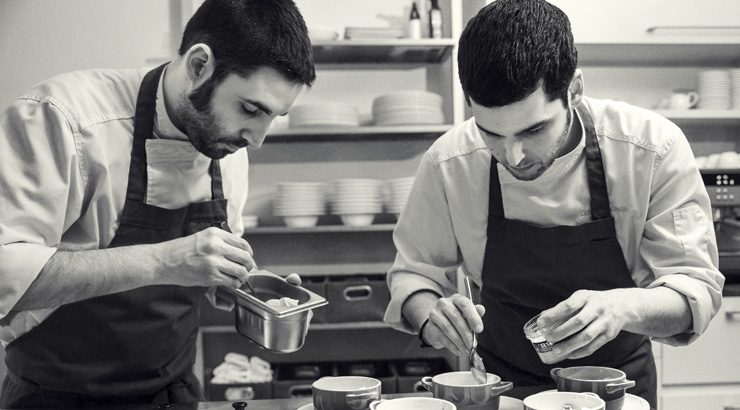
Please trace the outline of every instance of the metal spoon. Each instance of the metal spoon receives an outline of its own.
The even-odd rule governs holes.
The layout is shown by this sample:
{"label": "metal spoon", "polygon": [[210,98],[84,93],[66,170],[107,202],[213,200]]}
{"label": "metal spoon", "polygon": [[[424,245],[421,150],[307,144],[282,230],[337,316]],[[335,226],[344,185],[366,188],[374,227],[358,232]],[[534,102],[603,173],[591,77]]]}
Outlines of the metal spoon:
{"label": "metal spoon", "polygon": [[[245,279],[244,285],[245,283],[249,289],[250,293],[256,297],[257,294],[255,290],[251,284],[248,279]],[[220,228],[228,232],[231,232],[227,222],[223,221],[220,225]],[[256,266],[252,269],[255,270],[257,269]]]}
{"label": "metal spoon", "polygon": [[[480,384],[487,384],[487,373],[485,367],[481,358],[476,351],[477,343],[477,339],[475,334],[473,331],[473,344],[468,357],[472,375],[475,380]],[[472,301],[472,294],[469,279],[466,275],[464,278],[464,284],[467,297]]]}

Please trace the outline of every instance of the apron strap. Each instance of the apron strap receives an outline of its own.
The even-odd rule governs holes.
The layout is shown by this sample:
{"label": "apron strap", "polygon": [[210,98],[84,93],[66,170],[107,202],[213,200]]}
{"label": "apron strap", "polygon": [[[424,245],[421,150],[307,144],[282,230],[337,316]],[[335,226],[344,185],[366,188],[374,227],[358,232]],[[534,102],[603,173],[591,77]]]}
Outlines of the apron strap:
{"label": "apron strap", "polygon": [[592,118],[588,110],[584,104],[579,104],[576,108],[583,126],[586,136],[585,147],[587,162],[586,160],[588,182],[590,193],[592,220],[606,219],[611,217],[608,194],[606,183],[605,173],[599,145]]}
{"label": "apron strap", "polygon": [[489,187],[489,221],[493,218],[504,219],[505,217],[502,198],[501,189],[497,167],[498,162],[492,154],[489,175],[490,180]]}
{"label": "apron strap", "polygon": [[[127,190],[126,201],[145,203],[148,176],[147,171],[146,140],[153,136],[155,114],[156,116],[156,95],[162,73],[168,63],[165,63],[150,71],[144,77],[138,93],[134,123],[133,144],[132,148]],[[212,160],[208,170],[211,178],[212,199],[224,199],[222,184],[222,177],[218,160]]]}
{"label": "apron strap", "polygon": [[[584,104],[579,104],[576,109],[586,134],[586,156],[587,178],[590,193],[591,211],[592,220],[606,219],[611,217],[603,162],[592,118]],[[489,176],[490,180],[489,187],[489,221],[496,218],[501,219],[505,218],[504,210],[496,158],[492,154]]]}
{"label": "apron strap", "polygon": [[147,73],[144,78],[138,92],[134,122],[133,144],[131,154],[126,201],[145,202],[146,194],[147,169],[145,141],[153,135],[154,121],[156,110],[156,94],[162,72],[168,63],[165,63]]}

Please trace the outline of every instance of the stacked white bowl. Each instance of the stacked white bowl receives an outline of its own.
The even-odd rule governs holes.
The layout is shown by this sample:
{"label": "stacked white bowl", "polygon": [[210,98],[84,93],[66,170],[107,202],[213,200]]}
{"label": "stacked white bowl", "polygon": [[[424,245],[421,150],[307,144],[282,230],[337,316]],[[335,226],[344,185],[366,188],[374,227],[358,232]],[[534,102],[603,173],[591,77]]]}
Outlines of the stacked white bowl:
{"label": "stacked white bowl", "polygon": [[719,110],[725,110],[730,108],[731,104],[730,93],[731,85],[729,72],[726,70],[707,70],[699,73],[698,84],[698,91],[700,98],[698,105],[698,109]]}
{"label": "stacked white bowl", "polygon": [[335,126],[359,126],[359,118],[357,108],[351,105],[333,102],[323,102],[301,105],[299,105],[291,109],[289,117],[290,127]]}
{"label": "stacked white bowl", "polygon": [[407,90],[385,94],[377,97],[373,100],[372,111],[374,121],[376,125],[395,125],[418,124],[440,124],[444,123],[444,115],[442,109],[442,96],[431,92],[414,90]]}
{"label": "stacked white bowl", "polygon": [[386,183],[387,192],[386,203],[386,209],[388,213],[392,213],[398,216],[404,208],[408,199],[409,194],[415,177],[405,177],[403,178],[399,178],[388,180]]}
{"label": "stacked white bowl", "polygon": [[730,76],[732,91],[731,97],[732,103],[732,108],[740,111],[740,68],[730,69]]}
{"label": "stacked white bowl", "polygon": [[315,226],[318,221],[318,216],[325,214],[325,194],[324,183],[316,182],[282,182],[278,184],[277,194],[273,206],[273,213],[277,216],[282,216],[287,226],[292,227],[308,227]]}
{"label": "stacked white bowl", "polygon": [[375,214],[382,212],[381,185],[381,181],[374,179],[350,178],[333,180],[332,205],[332,213],[340,216],[343,224],[351,226],[364,226],[372,224]]}

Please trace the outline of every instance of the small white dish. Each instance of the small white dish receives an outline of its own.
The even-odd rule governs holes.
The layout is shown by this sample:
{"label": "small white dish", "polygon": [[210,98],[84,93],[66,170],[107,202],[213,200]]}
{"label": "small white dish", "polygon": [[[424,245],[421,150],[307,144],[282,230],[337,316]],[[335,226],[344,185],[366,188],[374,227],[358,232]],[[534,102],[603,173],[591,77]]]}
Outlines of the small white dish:
{"label": "small white dish", "polygon": [[351,226],[366,226],[371,225],[374,219],[375,215],[373,214],[347,214],[343,215],[339,215],[344,225]]}
{"label": "small white dish", "polygon": [[299,228],[312,227],[316,226],[318,220],[318,216],[284,216],[283,218],[285,223],[288,227]]}

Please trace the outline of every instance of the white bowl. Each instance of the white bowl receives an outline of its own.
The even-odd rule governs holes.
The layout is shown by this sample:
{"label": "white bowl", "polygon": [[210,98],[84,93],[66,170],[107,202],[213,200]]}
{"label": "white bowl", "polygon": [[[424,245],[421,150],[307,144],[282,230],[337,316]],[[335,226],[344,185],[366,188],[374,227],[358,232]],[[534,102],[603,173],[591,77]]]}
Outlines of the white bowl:
{"label": "white bowl", "polygon": [[311,227],[316,226],[319,216],[285,216],[283,217],[285,224],[289,227],[299,228],[306,227]]}
{"label": "white bowl", "polygon": [[374,219],[375,215],[373,214],[348,214],[344,215],[339,215],[344,225],[351,226],[366,226],[371,225]]}

